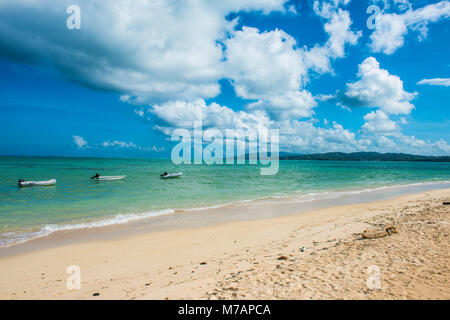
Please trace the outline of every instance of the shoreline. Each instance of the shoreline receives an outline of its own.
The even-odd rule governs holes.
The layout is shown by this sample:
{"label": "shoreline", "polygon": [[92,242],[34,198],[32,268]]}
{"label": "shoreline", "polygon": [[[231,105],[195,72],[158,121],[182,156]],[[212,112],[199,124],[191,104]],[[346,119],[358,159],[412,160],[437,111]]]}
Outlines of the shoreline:
{"label": "shoreline", "polygon": [[202,226],[211,226],[230,222],[255,220],[286,216],[335,206],[366,203],[384,200],[399,196],[446,188],[450,188],[450,181],[426,181],[401,185],[395,185],[349,190],[328,191],[295,196],[291,195],[241,201],[197,208],[177,209],[171,209],[161,210],[161,214],[152,215],[124,214],[119,216],[129,216],[119,222],[106,223],[109,221],[116,221],[116,216],[90,222],[83,222],[76,224],[66,224],[51,226],[54,230],[28,239],[0,247],[0,257],[52,247],[95,240],[111,240],[149,232],[190,229]]}
{"label": "shoreline", "polygon": [[[400,299],[450,299],[448,264],[450,251],[449,237],[449,208],[441,203],[450,198],[450,188],[401,196],[374,202],[326,207],[295,214],[198,226],[193,228],[127,234],[123,237],[88,239],[82,242],[73,242],[4,256],[0,256],[0,299],[6,299],[206,299]],[[368,228],[379,228],[389,224],[397,225],[399,233],[385,238],[360,241],[356,235]],[[382,270],[382,290],[368,290],[365,286],[367,274],[365,267],[377,264]],[[81,290],[69,291],[66,287],[68,265],[79,265],[82,273]]]}

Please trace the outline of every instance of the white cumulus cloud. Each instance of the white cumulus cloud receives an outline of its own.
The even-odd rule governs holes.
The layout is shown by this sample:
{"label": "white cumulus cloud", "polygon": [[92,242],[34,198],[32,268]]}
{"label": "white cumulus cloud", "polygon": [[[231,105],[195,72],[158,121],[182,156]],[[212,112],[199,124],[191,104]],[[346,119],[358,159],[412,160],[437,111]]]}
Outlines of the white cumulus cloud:
{"label": "white cumulus cloud", "polygon": [[338,7],[347,4],[351,1],[345,0],[321,1],[316,0],[314,3],[314,12],[320,17],[325,20],[324,29],[329,37],[325,44],[322,45],[318,44],[308,50],[305,50],[305,62],[308,67],[319,73],[332,72],[331,59],[341,58],[345,56],[345,47],[348,45],[355,45],[362,35],[362,31],[352,31],[351,29],[352,21],[349,12]]}
{"label": "white cumulus cloud", "polygon": [[159,1],[136,1],[120,0],[114,1],[92,0],[81,0],[77,2],[81,9],[81,30],[67,30],[65,22],[68,16],[65,9],[74,2],[70,0],[52,1],[39,1],[17,0],[15,1],[0,1],[0,56],[14,59],[19,61],[47,66],[55,69],[68,79],[92,87],[117,91],[130,97],[137,96],[156,102],[166,101],[170,97],[174,99],[189,99],[214,97],[220,92],[219,79],[223,78],[225,70],[223,64],[223,48],[220,42],[233,24],[225,18],[232,12],[247,11],[258,11],[264,14],[274,11],[284,11],[284,0],[232,0],[212,2],[208,0],[187,1],[181,0]]}
{"label": "white cumulus cloud", "polygon": [[347,84],[346,90],[342,97],[343,103],[348,106],[366,106],[379,108],[389,114],[409,114],[414,107],[411,102],[417,93],[410,93],[404,90],[403,86],[403,82],[398,76],[392,75],[386,70],[380,68],[380,65],[374,57],[369,57],[362,62],[359,66],[359,71],[357,75],[361,79],[356,82]]}
{"label": "white cumulus cloud", "polygon": [[302,62],[302,52],[296,49],[296,40],[281,30],[276,30],[268,32],[260,32],[255,28],[243,27],[242,31],[236,31],[233,37],[225,41],[226,49],[227,69],[236,91],[239,96],[246,99],[257,99],[263,96],[270,96],[274,94],[281,94],[287,91],[294,91],[299,89],[302,83],[302,79],[308,71]]}
{"label": "white cumulus cloud", "polygon": [[181,128],[192,129],[195,121],[202,121],[205,127],[212,127],[220,129],[256,129],[270,126],[270,120],[264,112],[260,111],[250,113],[243,111],[237,112],[227,107],[214,103],[207,105],[204,100],[199,99],[193,102],[179,101],[169,102],[163,105],[156,105],[148,109],[149,114],[156,116],[159,123],[157,128],[170,136],[171,128]]}
{"label": "white cumulus cloud", "polygon": [[364,120],[366,121],[362,127],[363,130],[370,133],[375,133],[392,134],[396,133],[399,129],[397,123],[389,118],[388,115],[381,110],[377,110],[369,113],[364,116]]}
{"label": "white cumulus cloud", "polygon": [[311,48],[300,47],[295,39],[283,31],[277,29],[266,32],[261,32],[256,28],[244,27],[240,30],[232,32],[232,36],[224,42],[226,49],[225,53],[226,61],[227,76],[231,79],[237,95],[245,99],[253,99],[257,101],[248,105],[248,110],[265,110],[271,118],[276,120],[297,119],[309,117],[313,114],[313,110],[317,103],[310,92],[303,89],[308,80],[311,70],[323,73],[332,71],[330,60],[345,57],[345,45],[355,45],[361,35],[361,31],[355,32],[351,30],[352,21],[348,12],[338,8],[341,3],[345,4],[349,1],[320,2],[316,1],[315,6],[316,14],[325,20],[324,29],[329,37],[324,45],[317,44]]}
{"label": "white cumulus cloud", "polygon": [[404,45],[405,37],[411,30],[419,32],[419,40],[424,40],[427,36],[429,23],[436,22],[450,17],[450,2],[446,0],[436,3],[427,5],[421,8],[414,10],[410,9],[402,14],[390,13],[383,13],[378,16],[375,31],[370,35],[371,42],[370,46],[373,52],[382,52],[386,54],[391,54]]}

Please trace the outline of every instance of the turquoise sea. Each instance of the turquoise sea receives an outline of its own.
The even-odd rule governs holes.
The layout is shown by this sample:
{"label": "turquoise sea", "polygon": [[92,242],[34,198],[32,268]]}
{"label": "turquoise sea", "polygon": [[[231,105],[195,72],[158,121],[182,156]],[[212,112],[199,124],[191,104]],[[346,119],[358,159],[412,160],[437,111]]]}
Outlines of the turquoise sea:
{"label": "turquoise sea", "polygon": [[[56,158],[22,157],[0,157],[0,247],[47,235],[57,230],[99,226],[125,222],[173,212],[178,209],[194,209],[244,201],[275,197],[304,197],[310,195],[339,193],[390,186],[450,181],[450,163],[400,162],[350,162],[328,161],[281,161],[278,174],[271,176],[260,176],[260,167],[255,165],[188,165],[176,166],[169,160]],[[21,178],[28,180],[47,180],[53,178],[57,180],[56,186],[43,187],[18,188],[17,181]],[[103,175],[128,175],[124,180],[99,182],[89,179],[96,173]],[[162,180],[158,177],[163,171],[184,173],[182,179]]]}

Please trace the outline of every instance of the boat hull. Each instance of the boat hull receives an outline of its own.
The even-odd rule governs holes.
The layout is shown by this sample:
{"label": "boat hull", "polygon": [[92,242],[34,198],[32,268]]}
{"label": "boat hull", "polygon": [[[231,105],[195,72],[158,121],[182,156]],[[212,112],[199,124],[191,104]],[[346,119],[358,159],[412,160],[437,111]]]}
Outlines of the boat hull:
{"label": "boat hull", "polygon": [[19,187],[24,187],[41,186],[52,186],[56,184],[56,180],[54,179],[49,179],[51,180],[43,181],[24,181],[19,183]]}
{"label": "boat hull", "polygon": [[110,181],[121,180],[125,178],[126,176],[127,175],[124,175],[120,176],[101,176],[98,178],[96,179],[99,181]]}
{"label": "boat hull", "polygon": [[181,172],[178,173],[170,174],[163,176],[161,176],[161,179],[172,179],[181,177],[184,174]]}

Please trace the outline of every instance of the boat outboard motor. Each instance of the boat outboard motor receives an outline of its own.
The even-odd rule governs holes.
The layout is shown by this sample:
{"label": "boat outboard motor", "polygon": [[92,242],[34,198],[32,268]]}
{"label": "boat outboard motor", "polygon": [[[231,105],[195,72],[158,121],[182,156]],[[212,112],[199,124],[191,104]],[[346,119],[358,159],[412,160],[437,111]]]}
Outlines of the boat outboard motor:
{"label": "boat outboard motor", "polygon": [[91,179],[99,178],[101,176],[97,173],[95,176],[91,177]]}
{"label": "boat outboard motor", "polygon": [[165,172],[159,176],[163,177],[168,175],[168,172]]}
{"label": "boat outboard motor", "polygon": [[24,179],[19,179],[18,183],[19,187],[23,181],[24,183]]}

